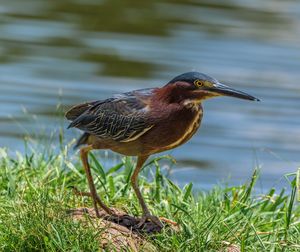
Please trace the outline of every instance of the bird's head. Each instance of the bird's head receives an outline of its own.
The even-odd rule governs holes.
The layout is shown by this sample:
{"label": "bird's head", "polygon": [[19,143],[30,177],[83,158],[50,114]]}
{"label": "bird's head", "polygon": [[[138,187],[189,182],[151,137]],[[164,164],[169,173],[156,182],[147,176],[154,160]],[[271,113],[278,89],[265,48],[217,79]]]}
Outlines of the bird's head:
{"label": "bird's head", "polygon": [[[164,88],[171,90],[165,92],[171,92],[173,96],[177,96],[177,99],[181,100],[188,99],[194,102],[200,102],[206,99],[218,96],[229,96],[237,98],[255,101],[259,101],[260,100],[248,94],[241,91],[236,90],[225,85],[220,83],[219,81],[205,74],[197,72],[187,72],[176,77],[169,82]],[[176,99],[175,97],[172,98]]]}

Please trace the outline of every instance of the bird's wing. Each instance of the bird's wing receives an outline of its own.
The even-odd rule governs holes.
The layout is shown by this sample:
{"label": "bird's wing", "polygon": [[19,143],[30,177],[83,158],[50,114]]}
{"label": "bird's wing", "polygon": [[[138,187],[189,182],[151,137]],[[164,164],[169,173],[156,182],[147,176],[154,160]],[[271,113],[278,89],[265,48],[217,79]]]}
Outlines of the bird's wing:
{"label": "bird's wing", "polygon": [[77,117],[68,127],[75,127],[103,139],[110,139],[121,142],[127,142],[132,141],[138,138],[153,127],[154,125],[149,122],[147,115],[148,113],[147,104],[145,100],[151,93],[153,89],[149,89],[145,90],[139,90],[118,95],[112,98],[105,100],[96,102],[84,112]]}

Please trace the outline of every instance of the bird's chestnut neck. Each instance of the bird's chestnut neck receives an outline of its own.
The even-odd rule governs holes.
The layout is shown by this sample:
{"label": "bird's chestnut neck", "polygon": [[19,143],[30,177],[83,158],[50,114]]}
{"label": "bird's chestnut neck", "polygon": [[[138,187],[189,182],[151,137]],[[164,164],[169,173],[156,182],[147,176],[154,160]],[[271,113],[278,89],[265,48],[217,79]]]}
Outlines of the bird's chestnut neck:
{"label": "bird's chestnut neck", "polygon": [[165,103],[172,103],[185,104],[188,102],[196,103],[200,103],[205,97],[206,96],[205,92],[198,91],[192,88],[191,88],[190,84],[183,82],[178,82],[174,83],[171,83],[166,85],[161,88],[156,89],[155,99],[159,100]]}

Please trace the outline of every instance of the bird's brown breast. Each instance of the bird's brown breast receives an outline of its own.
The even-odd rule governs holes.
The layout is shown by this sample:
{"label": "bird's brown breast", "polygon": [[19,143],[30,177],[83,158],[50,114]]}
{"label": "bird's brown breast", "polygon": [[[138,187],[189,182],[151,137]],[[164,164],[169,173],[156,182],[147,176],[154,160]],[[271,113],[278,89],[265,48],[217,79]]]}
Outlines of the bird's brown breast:
{"label": "bird's brown breast", "polygon": [[165,151],[176,147],[185,143],[192,137],[199,127],[202,119],[203,113],[202,107],[197,104],[192,106],[183,108],[181,111],[179,111],[173,114],[174,120],[170,120],[168,131],[162,128],[157,130],[162,130],[165,134],[161,135],[157,142],[152,145],[156,147],[155,149],[155,153]]}

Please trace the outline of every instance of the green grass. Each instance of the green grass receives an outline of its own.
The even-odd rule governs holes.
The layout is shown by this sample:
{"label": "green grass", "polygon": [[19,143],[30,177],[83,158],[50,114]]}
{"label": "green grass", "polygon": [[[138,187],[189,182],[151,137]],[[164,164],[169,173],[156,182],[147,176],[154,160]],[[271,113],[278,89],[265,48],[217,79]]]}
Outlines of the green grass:
{"label": "green grass", "polygon": [[[222,251],[227,243],[236,244],[244,251],[300,251],[300,209],[295,200],[296,187],[295,182],[291,182],[291,193],[287,193],[283,190],[276,194],[274,189],[270,189],[269,193],[265,195],[258,195],[252,192],[259,172],[255,171],[247,184],[240,186],[222,188],[218,187],[208,192],[193,192],[192,184],[188,184],[184,188],[180,188],[161,173],[158,158],[149,162],[140,179],[140,187],[153,214],[165,217],[177,221],[183,230],[178,233],[164,232],[148,239],[160,251]],[[66,210],[77,207],[92,206],[91,200],[86,197],[80,198],[73,195],[70,188],[74,185],[83,190],[87,190],[86,179],[81,165],[76,155],[68,155],[68,147],[64,147],[59,155],[47,151],[30,155],[18,154],[14,157],[9,156],[3,148],[0,152],[0,251],[100,251],[96,238],[101,231],[91,226],[87,228],[75,222],[66,217]],[[132,189],[128,182],[134,166],[134,160],[125,157],[122,162],[116,166],[104,169],[94,156],[90,156],[98,191],[105,201],[116,207],[124,209],[134,215],[140,215],[140,208]],[[150,174],[150,179],[146,180],[143,174]]]}

